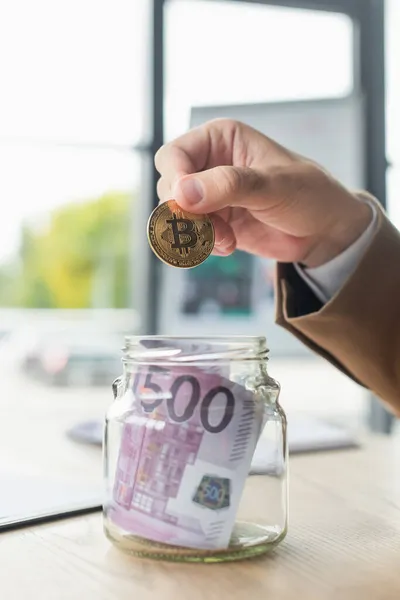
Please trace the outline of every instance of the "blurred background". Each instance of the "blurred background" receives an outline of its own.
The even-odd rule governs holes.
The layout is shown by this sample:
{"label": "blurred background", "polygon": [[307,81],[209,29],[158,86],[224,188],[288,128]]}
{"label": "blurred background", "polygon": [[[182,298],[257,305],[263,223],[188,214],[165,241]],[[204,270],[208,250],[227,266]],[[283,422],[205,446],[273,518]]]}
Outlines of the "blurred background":
{"label": "blurred background", "polygon": [[170,333],[247,333],[267,335],[271,352],[270,373],[282,383],[282,404],[289,411],[299,411],[360,431],[368,427],[391,430],[388,417],[370,395],[278,330],[273,323],[273,265],[238,253],[226,260],[213,258],[191,273],[179,273],[158,264],[147,247],[146,220],[156,201],[153,155],[160,145],[209,117],[224,115],[244,119],[299,151],[307,150],[352,186],[367,187],[386,205],[395,224],[400,225],[400,89],[397,63],[400,56],[400,3],[396,0],[312,0],[277,2],[220,0],[16,0],[0,3],[0,319],[0,460],[34,473],[48,470],[74,481],[101,478],[100,450],[75,443],[65,433],[78,423],[102,418],[111,398],[110,382],[121,372],[120,352],[124,334],[165,332]]}

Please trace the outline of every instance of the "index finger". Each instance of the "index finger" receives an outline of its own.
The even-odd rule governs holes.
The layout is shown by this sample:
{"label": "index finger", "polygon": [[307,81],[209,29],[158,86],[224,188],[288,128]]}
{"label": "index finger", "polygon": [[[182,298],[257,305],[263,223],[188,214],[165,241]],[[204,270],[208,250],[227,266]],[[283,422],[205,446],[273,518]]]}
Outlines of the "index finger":
{"label": "index finger", "polygon": [[170,181],[174,181],[182,176],[195,173],[204,169],[207,163],[210,149],[210,142],[208,132],[205,126],[200,126],[190,131],[173,141],[165,145],[159,149],[155,156],[155,164],[156,168],[161,175]]}

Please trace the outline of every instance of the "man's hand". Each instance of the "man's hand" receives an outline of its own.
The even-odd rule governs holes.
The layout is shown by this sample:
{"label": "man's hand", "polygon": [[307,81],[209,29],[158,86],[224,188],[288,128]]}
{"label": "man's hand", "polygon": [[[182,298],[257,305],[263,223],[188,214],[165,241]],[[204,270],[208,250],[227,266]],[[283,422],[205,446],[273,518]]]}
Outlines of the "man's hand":
{"label": "man's hand", "polygon": [[194,213],[209,213],[214,221],[216,239],[215,254],[228,255],[237,248],[264,257],[270,257],[282,262],[300,262],[309,267],[319,266],[337,256],[355,241],[367,227],[372,217],[371,209],[315,163],[291,152],[250,127],[232,120],[218,119],[192,130],[159,150],[155,158],[156,167],[161,175],[158,186],[160,201],[174,198],[182,208]]}

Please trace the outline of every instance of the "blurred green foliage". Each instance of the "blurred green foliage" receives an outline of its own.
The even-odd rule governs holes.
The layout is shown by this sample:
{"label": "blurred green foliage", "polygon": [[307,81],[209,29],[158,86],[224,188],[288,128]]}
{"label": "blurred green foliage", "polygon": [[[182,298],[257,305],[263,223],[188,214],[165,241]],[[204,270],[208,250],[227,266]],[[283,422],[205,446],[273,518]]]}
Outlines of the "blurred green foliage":
{"label": "blurred green foliage", "polygon": [[129,272],[129,234],[132,197],[125,193],[108,193],[97,199],[79,203],[71,203],[54,210],[45,226],[39,228],[25,224],[22,230],[19,256],[0,268],[0,305],[34,308],[103,308],[107,307],[122,308],[127,307],[129,302],[129,280],[133,277]]}

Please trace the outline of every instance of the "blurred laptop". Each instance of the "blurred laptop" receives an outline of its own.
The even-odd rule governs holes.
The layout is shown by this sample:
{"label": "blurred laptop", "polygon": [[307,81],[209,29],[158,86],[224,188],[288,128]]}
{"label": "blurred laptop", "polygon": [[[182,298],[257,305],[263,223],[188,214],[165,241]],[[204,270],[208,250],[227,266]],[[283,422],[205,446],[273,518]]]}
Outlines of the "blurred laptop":
{"label": "blurred laptop", "polygon": [[[288,418],[288,439],[289,451],[291,454],[358,447],[358,442],[352,432],[343,428],[308,415],[298,414],[291,414]],[[79,442],[101,446],[103,435],[103,424],[98,421],[89,421],[78,424],[68,431],[69,437]]]}
{"label": "blurred laptop", "polygon": [[32,475],[18,474],[5,470],[0,470],[0,531],[26,524],[94,511],[100,509],[102,504],[102,485],[92,486],[76,485],[62,482],[49,477],[45,478],[40,478]]}

